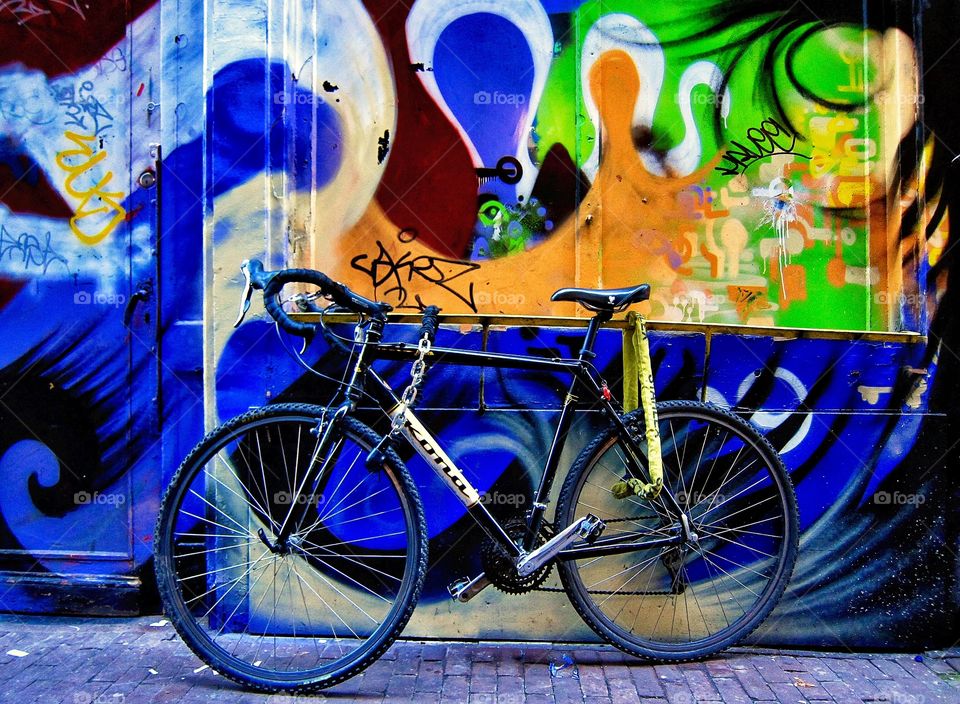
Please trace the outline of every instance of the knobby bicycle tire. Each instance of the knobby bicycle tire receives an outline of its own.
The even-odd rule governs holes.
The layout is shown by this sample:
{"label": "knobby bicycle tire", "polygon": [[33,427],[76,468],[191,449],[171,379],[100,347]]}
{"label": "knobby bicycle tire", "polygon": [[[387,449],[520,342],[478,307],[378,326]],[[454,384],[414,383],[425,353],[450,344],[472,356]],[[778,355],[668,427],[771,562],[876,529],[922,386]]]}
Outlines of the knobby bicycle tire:
{"label": "knobby bicycle tire", "polygon": [[[186,457],[163,495],[155,535],[156,574],[165,612],[189,648],[216,671],[254,690],[304,692],[330,687],[352,677],[378,659],[402,631],[413,612],[422,589],[427,565],[427,530],[421,499],[402,460],[390,449],[383,467],[371,472],[365,465],[366,454],[380,440],[374,431],[348,415],[321,454],[319,433],[307,434],[332,415],[321,407],[302,404],[280,404],[251,410],[212,430]],[[320,497],[301,502],[306,478],[317,464],[322,469],[314,487]],[[273,612],[266,621],[268,587],[261,583],[273,561]],[[297,527],[283,548],[277,536],[290,517],[299,517]],[[297,471],[290,482],[290,464],[297,466],[306,458],[302,479]],[[380,622],[370,613],[374,608],[388,609]],[[259,557],[233,564],[232,559],[259,553]],[[330,603],[341,604],[349,616],[345,619]],[[262,482],[250,457],[258,458]],[[290,490],[286,503],[277,487]],[[329,624],[315,624],[325,613]],[[395,588],[397,594],[392,604],[387,598]],[[304,609],[292,610],[300,597]],[[279,579],[286,564],[286,582]],[[239,578],[227,579],[245,567]],[[273,660],[268,659],[272,637]]]}
{"label": "knobby bicycle tire", "polygon": [[[658,403],[666,491],[672,492],[686,513],[697,540],[679,545],[559,562],[559,571],[565,592],[582,619],[607,642],[633,655],[659,661],[698,660],[739,643],[762,624],[782,596],[793,569],[798,548],[798,514],[794,489],[779,454],[752,425],[727,410],[710,404],[678,401]],[[611,425],[582,450],[561,487],[557,511],[557,530],[590,512],[611,520],[603,537],[623,535],[632,540],[677,535],[682,520],[662,497],[651,502],[635,496],[617,500],[611,490],[614,483],[630,478],[617,429]],[[643,456],[645,449],[643,413],[639,410],[623,418]]]}

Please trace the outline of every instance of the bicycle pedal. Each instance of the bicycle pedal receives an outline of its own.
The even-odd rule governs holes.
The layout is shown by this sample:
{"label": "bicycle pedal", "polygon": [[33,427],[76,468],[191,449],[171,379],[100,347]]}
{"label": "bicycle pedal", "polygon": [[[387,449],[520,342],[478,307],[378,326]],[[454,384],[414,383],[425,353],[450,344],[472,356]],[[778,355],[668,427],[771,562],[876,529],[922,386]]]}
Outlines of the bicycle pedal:
{"label": "bicycle pedal", "polygon": [[448,586],[448,591],[453,599],[461,603],[466,603],[491,584],[490,580],[486,578],[485,573],[481,573],[474,578],[464,577],[454,582]]}
{"label": "bicycle pedal", "polygon": [[589,514],[581,523],[578,530],[579,535],[589,544],[595,542],[603,532],[606,526],[602,520]]}
{"label": "bicycle pedal", "polygon": [[542,546],[520,558],[517,564],[517,570],[521,576],[526,576],[531,574],[558,555],[563,550],[579,538],[590,541],[595,540],[605,526],[602,520],[591,514],[574,522]]}

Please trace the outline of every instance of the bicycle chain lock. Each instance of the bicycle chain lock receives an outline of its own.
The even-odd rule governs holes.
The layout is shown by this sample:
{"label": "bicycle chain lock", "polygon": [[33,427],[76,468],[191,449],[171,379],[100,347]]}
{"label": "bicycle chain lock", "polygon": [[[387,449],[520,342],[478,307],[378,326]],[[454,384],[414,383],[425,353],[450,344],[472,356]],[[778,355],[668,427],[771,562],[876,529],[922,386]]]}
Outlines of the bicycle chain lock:
{"label": "bicycle chain lock", "polygon": [[403,391],[399,403],[393,412],[390,430],[371,451],[367,456],[365,464],[369,471],[379,471],[386,461],[386,451],[402,431],[406,421],[406,412],[414,404],[425,376],[427,367],[426,360],[431,351],[432,345],[428,333],[424,333],[418,344],[418,352],[410,372],[411,382]]}
{"label": "bicycle chain lock", "polygon": [[663,485],[663,470],[659,426],[649,345],[649,340],[644,318],[632,310],[627,316],[627,327],[624,333],[624,410],[628,412],[634,410],[637,404],[637,381],[639,381],[639,400],[643,410],[647,443],[647,458],[650,483],[634,477],[617,482],[610,488],[615,498],[622,499],[635,495],[651,500],[658,498]]}

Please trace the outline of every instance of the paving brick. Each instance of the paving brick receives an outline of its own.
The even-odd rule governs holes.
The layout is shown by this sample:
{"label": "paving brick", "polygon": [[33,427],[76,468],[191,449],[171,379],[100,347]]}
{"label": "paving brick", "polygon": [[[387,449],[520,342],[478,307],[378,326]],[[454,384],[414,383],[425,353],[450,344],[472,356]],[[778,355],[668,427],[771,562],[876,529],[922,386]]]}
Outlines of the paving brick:
{"label": "paving brick", "polygon": [[464,676],[448,676],[444,678],[441,693],[443,699],[449,699],[457,701],[463,701],[468,697],[469,691],[469,678]]}
{"label": "paving brick", "polygon": [[715,678],[713,682],[721,696],[725,704],[749,704],[753,701],[735,677],[726,677],[722,678]]}
{"label": "paving brick", "polygon": [[525,694],[525,704],[553,704],[553,700],[552,695],[542,694],[529,694]]}
{"label": "paving brick", "polygon": [[505,676],[498,676],[496,682],[496,689],[497,693],[503,693],[517,691],[523,692],[524,686],[524,681],[522,676],[516,675],[509,675]]}
{"label": "paving brick", "polygon": [[664,692],[657,674],[655,668],[647,666],[642,666],[636,668],[631,671],[631,676],[640,697],[665,697]]}
{"label": "paving brick", "polygon": [[683,673],[689,687],[697,702],[721,701],[719,693],[705,670],[701,666],[695,669],[686,669]]}
{"label": "paving brick", "polygon": [[421,659],[427,661],[443,661],[446,656],[447,646],[444,644],[425,644],[422,649],[421,655]]}
{"label": "paving brick", "polygon": [[839,680],[834,682],[824,682],[823,687],[833,696],[834,700],[838,704],[863,704],[863,699],[857,696],[852,687],[846,683]]}
{"label": "paving brick", "polygon": [[724,660],[711,660],[704,663],[704,665],[711,677],[734,677],[734,672],[729,663]]}
{"label": "paving brick", "polygon": [[678,681],[668,680],[663,682],[663,688],[666,695],[667,702],[670,704],[695,704],[697,700],[686,681]]}
{"label": "paving brick", "polygon": [[444,662],[443,669],[445,675],[469,675],[473,664],[469,658],[469,652],[466,646],[459,644],[448,646],[446,658]]}
{"label": "paving brick", "polygon": [[497,677],[494,675],[475,675],[470,678],[470,690],[471,694],[476,693],[495,693],[497,689]]}
{"label": "paving brick", "polygon": [[386,693],[387,696],[406,696],[411,698],[416,690],[416,676],[414,675],[395,674],[391,679],[388,685]]}
{"label": "paving brick", "polygon": [[520,653],[514,653],[511,657],[498,660],[496,664],[496,671],[499,676],[518,676],[522,675],[524,661]]}
{"label": "paving brick", "polygon": [[620,679],[608,678],[607,684],[612,704],[632,704],[637,701],[638,697],[637,689],[632,680],[625,678]]}
{"label": "paving brick", "polygon": [[776,700],[781,704],[806,704],[808,700],[801,689],[791,683],[776,682],[772,682],[767,684],[776,697]]}
{"label": "paving brick", "polygon": [[586,697],[609,697],[609,692],[603,669],[599,666],[591,667],[580,667],[579,678],[581,689]]}
{"label": "paving brick", "polygon": [[852,665],[862,676],[871,681],[889,679],[889,676],[877,667],[873,662],[872,658],[855,658],[850,661]]}
{"label": "paving brick", "polygon": [[821,658],[806,656],[797,658],[798,662],[802,668],[818,682],[829,681],[836,681],[837,677],[836,673],[824,664]]}
{"label": "paving brick", "polygon": [[793,681],[793,674],[785,671],[780,663],[769,657],[752,657],[749,662],[759,673],[765,682],[770,683],[788,683]]}
{"label": "paving brick", "polygon": [[[960,672],[960,659],[954,651],[925,656],[919,663],[911,656],[792,653],[788,651],[735,650],[706,662],[651,666],[605,646],[564,646],[399,641],[384,658],[353,679],[314,697],[267,696],[245,691],[208,669],[193,672],[202,666],[168,627],[149,627],[158,617],[136,619],[0,618],[0,700],[28,704],[126,704],[155,701],[245,704],[310,704],[325,701],[360,701],[366,704],[389,704],[393,702],[495,702],[503,704],[690,704],[722,701],[731,704],[812,702],[924,704],[960,703],[960,688],[943,679]],[[577,664],[578,680],[570,668],[551,678],[548,666],[566,652]],[[4,655],[13,646],[31,653],[26,659]]]}
{"label": "paving brick", "polygon": [[495,678],[497,675],[497,663],[488,661],[472,662],[471,676],[474,678],[482,677],[491,678]]}
{"label": "paving brick", "polygon": [[528,694],[533,693],[541,693],[545,691],[549,692],[553,686],[552,680],[547,666],[538,663],[536,664],[527,664],[523,667],[525,690]]}
{"label": "paving brick", "polygon": [[752,699],[764,701],[775,701],[775,696],[760,673],[754,668],[752,664],[744,664],[744,668],[735,668],[737,679],[743,688]]}

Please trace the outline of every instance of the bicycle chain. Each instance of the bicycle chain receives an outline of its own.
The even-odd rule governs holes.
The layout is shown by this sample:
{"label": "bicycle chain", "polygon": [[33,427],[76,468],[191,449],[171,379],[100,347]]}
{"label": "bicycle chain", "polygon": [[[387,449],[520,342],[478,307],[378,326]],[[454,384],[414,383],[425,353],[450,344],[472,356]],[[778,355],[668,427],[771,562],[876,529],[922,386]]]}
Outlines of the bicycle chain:
{"label": "bicycle chain", "polygon": [[[636,596],[651,595],[676,596],[675,592],[667,591],[631,591],[591,590],[587,593],[598,595],[618,595]],[[566,593],[565,589],[558,587],[539,586],[532,589],[532,591],[555,593]],[[604,524],[618,523],[634,521],[634,518],[624,518],[620,519],[604,519]]]}

